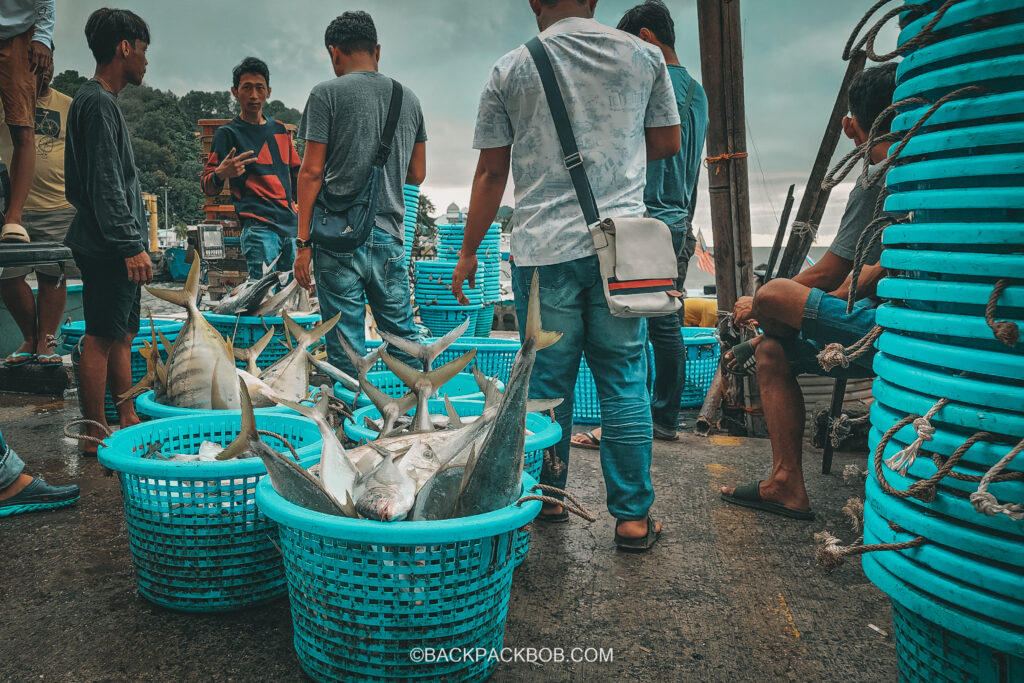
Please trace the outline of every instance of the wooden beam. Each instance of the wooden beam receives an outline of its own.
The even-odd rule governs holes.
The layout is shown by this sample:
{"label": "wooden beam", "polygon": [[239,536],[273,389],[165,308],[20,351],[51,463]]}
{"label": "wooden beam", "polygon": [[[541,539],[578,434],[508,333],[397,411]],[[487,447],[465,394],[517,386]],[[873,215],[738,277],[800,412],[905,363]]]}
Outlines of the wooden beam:
{"label": "wooden beam", "polygon": [[848,110],[848,91],[853,80],[863,71],[866,59],[865,51],[857,51],[851,56],[846,73],[827,123],[824,134],[793,223],[794,228],[780,260],[777,277],[791,278],[800,272],[804,260],[814,240],[831,191],[822,189],[822,184],[839,141],[842,130],[842,121]]}

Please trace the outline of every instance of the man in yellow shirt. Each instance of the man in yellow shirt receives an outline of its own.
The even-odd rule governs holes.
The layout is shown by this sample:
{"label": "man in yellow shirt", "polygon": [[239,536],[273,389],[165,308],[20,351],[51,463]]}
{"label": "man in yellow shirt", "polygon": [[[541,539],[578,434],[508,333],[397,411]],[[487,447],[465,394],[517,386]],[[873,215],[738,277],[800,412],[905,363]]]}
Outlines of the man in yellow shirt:
{"label": "man in yellow shirt", "polygon": [[716,327],[718,323],[718,308],[716,299],[694,298],[683,298],[684,310],[684,326],[689,327]]}
{"label": "man in yellow shirt", "polygon": [[[65,129],[71,98],[50,88],[53,72],[52,63],[40,77],[40,91],[35,110],[35,173],[21,220],[32,242],[63,242],[76,210],[65,198],[64,167]],[[7,268],[0,272],[0,295],[23,334],[23,344],[5,359],[5,365],[12,366],[35,362],[42,364],[61,364],[61,357],[53,352],[52,338],[56,333],[65,308],[67,290],[58,265],[42,265],[37,267]],[[11,159],[13,144],[7,127],[0,127],[0,158]],[[35,270],[38,284],[38,294],[35,298],[25,277]],[[65,273],[70,276],[78,276],[72,260],[65,263]]]}

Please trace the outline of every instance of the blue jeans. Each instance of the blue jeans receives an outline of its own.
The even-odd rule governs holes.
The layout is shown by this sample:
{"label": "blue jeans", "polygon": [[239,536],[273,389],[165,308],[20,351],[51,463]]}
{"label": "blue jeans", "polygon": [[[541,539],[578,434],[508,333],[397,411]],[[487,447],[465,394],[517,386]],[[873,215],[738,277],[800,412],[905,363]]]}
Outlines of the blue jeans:
{"label": "blue jeans", "polygon": [[[660,432],[675,433],[677,426],[682,393],[685,385],[686,365],[686,352],[680,329],[681,321],[679,314],[673,313],[669,315],[647,319],[648,337],[653,348],[654,358],[651,410],[653,424]],[[695,239],[688,223],[670,227],[673,243],[677,256],[678,271],[677,288],[683,290],[688,262],[694,251]]]}
{"label": "blue jeans", "polygon": [[553,460],[545,458],[540,483],[565,489],[567,478],[575,385],[582,353],[592,371],[601,407],[603,431],[600,446],[600,457],[606,485],[608,511],[619,520],[644,520],[655,497],[650,475],[652,434],[650,400],[647,388],[646,336],[643,332],[643,319],[612,317],[604,296],[597,256],[592,256],[564,263],[538,267],[511,267],[520,334],[524,334],[529,291],[534,270],[539,271],[541,313],[544,329],[563,333],[561,340],[549,348],[539,351],[531,379],[530,396],[534,398],[563,398],[563,403],[554,410],[563,431],[563,438],[555,447]]}
{"label": "blue jeans", "polygon": [[827,372],[823,370],[816,356],[830,343],[840,343],[844,346],[850,346],[869,333],[875,325],[877,303],[868,297],[856,302],[851,313],[846,313],[847,301],[830,295],[820,289],[812,288],[806,303],[800,333],[795,337],[779,339],[794,375],[803,374],[825,375],[841,379],[871,378],[875,376],[872,366],[875,353],[873,349],[853,360],[847,368],[838,366]]}
{"label": "blue jeans", "polygon": [[[366,353],[364,321],[365,317],[365,301],[369,304],[378,328],[393,335],[411,340],[419,340],[418,332],[414,323],[408,272],[404,249],[395,237],[375,227],[366,243],[353,252],[345,253],[332,252],[319,246],[314,247],[313,264],[322,318],[325,320],[341,312],[341,318],[337,327],[348,343],[361,355]],[[329,363],[353,376],[355,372],[333,330],[326,336]],[[395,355],[408,362],[409,356],[395,352]]]}
{"label": "blue jeans", "polygon": [[7,488],[18,478],[24,469],[24,463],[12,448],[6,445],[0,433],[0,490]]}
{"label": "blue jeans", "polygon": [[278,259],[276,269],[283,272],[291,270],[295,255],[295,246],[293,237],[284,236],[272,228],[258,221],[245,221],[241,235],[241,248],[246,261],[250,280],[263,278],[264,263],[268,265]]}

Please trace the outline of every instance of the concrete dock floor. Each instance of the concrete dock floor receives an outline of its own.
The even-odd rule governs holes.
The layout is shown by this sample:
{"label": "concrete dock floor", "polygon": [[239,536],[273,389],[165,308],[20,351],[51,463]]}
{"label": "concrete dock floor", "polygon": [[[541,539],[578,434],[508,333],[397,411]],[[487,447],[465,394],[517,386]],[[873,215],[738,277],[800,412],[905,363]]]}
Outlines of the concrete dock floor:
{"label": "concrete dock floor", "polygon": [[[807,447],[807,483],[817,521],[799,522],[729,506],[718,499],[717,486],[765,478],[769,462],[767,441],[726,438],[702,439],[685,432],[677,443],[655,442],[653,473],[657,496],[654,512],[665,524],[665,534],[652,551],[642,556],[615,552],[612,521],[604,508],[604,490],[596,451],[573,451],[569,486],[600,519],[589,525],[575,517],[567,526],[535,524],[530,555],[516,571],[504,643],[512,648],[612,648],[614,661],[602,663],[500,664],[491,681],[889,681],[898,678],[893,640],[868,627],[870,623],[892,634],[889,599],[866,580],[856,557],[829,576],[813,565],[813,533],[826,528],[847,541],[855,537],[840,509],[848,498],[859,495],[859,487],[844,484],[841,472],[847,463],[864,464],[865,454],[837,454],[831,475],[820,475],[820,453]],[[76,444],[60,436],[60,426],[78,416],[77,401],[9,394],[0,395],[3,434],[28,463],[27,471],[55,483],[78,482],[83,497],[76,507],[0,519],[0,603],[5,624],[0,641],[0,680],[136,681],[223,680],[305,681],[292,646],[292,630],[287,600],[228,615],[179,614],[147,603],[136,591],[117,478],[106,475],[96,460],[79,457]]]}

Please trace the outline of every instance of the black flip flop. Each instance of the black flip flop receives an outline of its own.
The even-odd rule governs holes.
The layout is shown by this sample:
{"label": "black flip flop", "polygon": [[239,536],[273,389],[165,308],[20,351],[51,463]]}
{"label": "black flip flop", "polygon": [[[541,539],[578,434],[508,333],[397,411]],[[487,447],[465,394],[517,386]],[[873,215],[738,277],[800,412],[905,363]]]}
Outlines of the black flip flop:
{"label": "black flip flop", "polygon": [[752,484],[736,487],[732,495],[721,493],[721,499],[728,503],[759,510],[799,520],[809,521],[814,519],[815,515],[810,509],[804,510],[793,509],[772,501],[765,500],[760,496],[759,489],[760,481]]}
{"label": "black flip flop", "polygon": [[580,436],[586,439],[587,443],[582,443],[570,441],[570,445],[573,447],[591,450],[600,450],[600,439],[594,435],[593,430],[576,434],[572,436]]}
{"label": "black flip flop", "polygon": [[755,351],[750,341],[746,341],[735,345],[727,353],[732,353],[733,357],[732,362],[724,362],[722,366],[725,371],[734,376],[752,376],[756,368],[756,362]]}
{"label": "black flip flop", "polygon": [[561,523],[565,523],[569,521],[569,514],[566,508],[563,506],[562,511],[558,513],[539,513],[536,518],[538,520],[542,522],[554,524]]}
{"label": "black flip flop", "polygon": [[657,529],[657,523],[649,513],[646,519],[647,525],[647,532],[645,536],[639,537],[625,537],[620,535],[617,530],[614,537],[614,541],[617,548],[624,551],[638,553],[645,552],[651,548],[661,535],[661,531]]}

